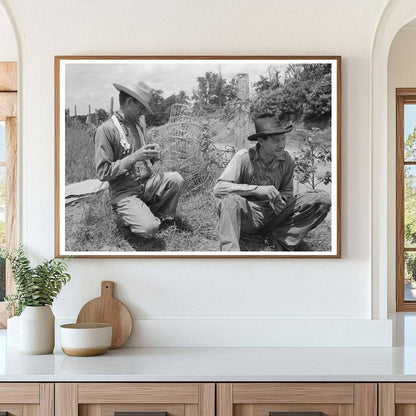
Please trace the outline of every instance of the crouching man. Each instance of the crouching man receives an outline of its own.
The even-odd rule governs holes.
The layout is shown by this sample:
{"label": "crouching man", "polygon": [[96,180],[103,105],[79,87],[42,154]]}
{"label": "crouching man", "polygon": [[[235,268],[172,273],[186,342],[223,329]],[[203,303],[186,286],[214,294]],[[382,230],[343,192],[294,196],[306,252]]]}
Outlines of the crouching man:
{"label": "crouching man", "polygon": [[161,222],[172,223],[175,217],[179,198],[183,185],[183,179],[179,173],[173,172],[154,174],[151,167],[153,162],[160,158],[160,150],[158,144],[146,144],[145,137],[145,130],[139,121],[141,116],[147,111],[154,114],[149,105],[153,90],[146,84],[137,80],[132,80],[128,85],[113,84],[119,93],[120,110],[109,119],[98,127],[95,137],[95,160],[97,177],[102,181],[108,181],[111,203],[113,207],[133,233],[145,238],[151,238],[158,232]]}
{"label": "crouching man", "polygon": [[238,151],[225,169],[214,187],[214,195],[219,198],[219,234],[221,251],[240,251],[240,234],[259,234],[267,237],[277,251],[283,251],[294,250],[308,232],[320,224],[326,218],[331,206],[331,202],[329,194],[325,192],[310,192],[300,195],[293,195],[293,189],[294,161],[289,152],[285,150],[286,142],[286,134],[292,130],[293,126],[284,126],[271,114],[264,114],[255,119],[255,133],[247,138],[251,141],[258,140],[255,146]]}

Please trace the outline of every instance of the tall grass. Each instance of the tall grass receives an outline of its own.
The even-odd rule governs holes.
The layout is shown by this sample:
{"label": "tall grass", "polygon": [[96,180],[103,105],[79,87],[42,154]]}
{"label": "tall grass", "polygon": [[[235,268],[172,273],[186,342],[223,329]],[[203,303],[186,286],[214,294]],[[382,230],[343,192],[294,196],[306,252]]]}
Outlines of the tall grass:
{"label": "tall grass", "polygon": [[218,250],[218,241],[216,229],[217,217],[213,197],[208,193],[201,193],[196,196],[186,198],[181,201],[178,214],[187,223],[187,232],[174,226],[159,232],[155,238],[148,240],[132,234],[127,226],[125,226],[119,216],[112,210],[108,193],[104,191],[94,195],[66,209],[66,251],[119,251],[123,252],[130,251],[214,251]]}
{"label": "tall grass", "polygon": [[[107,251],[116,252],[139,251],[169,251],[176,252],[215,251],[219,250],[217,227],[218,221],[217,210],[215,200],[211,193],[203,192],[181,199],[177,214],[187,223],[187,230],[181,230],[175,226],[159,232],[154,239],[148,240],[137,236],[131,233],[111,207],[108,191],[104,191],[66,208],[66,251]],[[330,221],[328,217],[316,229],[311,231],[298,248],[299,251],[325,251],[330,249]],[[273,248],[267,240],[245,236],[241,243],[242,251],[273,251]]]}
{"label": "tall grass", "polygon": [[93,132],[80,126],[67,126],[65,130],[65,183],[67,184],[81,181],[95,177],[94,144],[94,139]]}
{"label": "tall grass", "polygon": [[[66,250],[78,252],[103,251],[120,252],[137,251],[181,251],[185,252],[206,251],[219,251],[219,246],[217,229],[218,217],[215,199],[212,194],[212,183],[222,170],[213,166],[209,173],[210,179],[205,187],[199,191],[181,197],[178,208],[178,214],[188,224],[187,231],[172,227],[159,232],[154,239],[148,240],[139,237],[131,233],[111,207],[108,191],[103,191],[65,208]],[[94,160],[94,144],[91,132],[81,126],[71,126],[66,128],[66,183],[77,182],[95,177]],[[298,248],[301,251],[326,251],[330,249],[331,234],[330,225],[330,214],[319,226],[310,232]],[[255,238],[249,238],[242,241],[241,248],[245,251],[272,251],[273,247],[266,240]]]}

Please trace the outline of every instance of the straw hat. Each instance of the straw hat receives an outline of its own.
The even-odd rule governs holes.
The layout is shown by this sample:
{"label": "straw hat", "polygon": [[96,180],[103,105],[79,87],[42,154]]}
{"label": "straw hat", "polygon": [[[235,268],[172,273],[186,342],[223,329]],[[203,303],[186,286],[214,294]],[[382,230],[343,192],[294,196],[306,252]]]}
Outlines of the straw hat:
{"label": "straw hat", "polygon": [[149,105],[152,94],[152,89],[145,83],[136,79],[132,79],[128,84],[122,85],[118,83],[114,83],[113,85],[118,91],[122,91],[134,98],[146,107],[146,109],[150,111],[151,114],[155,114],[152,110]]}

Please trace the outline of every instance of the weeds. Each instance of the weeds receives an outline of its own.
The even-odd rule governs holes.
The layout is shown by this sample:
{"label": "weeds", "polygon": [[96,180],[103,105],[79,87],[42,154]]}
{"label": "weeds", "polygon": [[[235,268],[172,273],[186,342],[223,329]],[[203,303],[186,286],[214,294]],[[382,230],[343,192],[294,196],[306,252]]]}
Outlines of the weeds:
{"label": "weeds", "polygon": [[[129,228],[123,224],[119,216],[112,210],[107,190],[92,196],[66,209],[66,251],[118,251],[122,252],[135,251],[169,251],[173,252],[212,251],[219,251],[217,227],[218,219],[215,198],[208,192],[201,192],[195,195],[182,198],[178,210],[178,215],[187,223],[186,231],[174,226],[170,227],[159,232],[155,238],[148,240],[137,236],[130,232]],[[330,250],[330,214],[316,229],[310,232],[298,248],[299,251],[321,251]],[[273,251],[273,246],[264,239],[253,236],[245,236],[241,242],[242,251]]]}
{"label": "weeds", "polygon": [[[186,221],[188,230],[184,231],[175,226],[170,227],[161,231],[152,240],[146,240],[131,233],[111,207],[108,191],[103,191],[93,195],[65,209],[66,250],[78,252],[105,251],[118,252],[147,251],[169,251],[173,252],[218,251],[219,247],[217,229],[218,217],[215,199],[212,194],[212,185],[223,170],[214,164],[210,164],[206,177],[200,190],[182,196],[179,203],[178,210],[179,217]],[[92,132],[81,126],[67,126],[66,131],[66,183],[77,182],[95,177],[94,160],[94,146]],[[303,251],[326,251],[330,250],[331,239],[330,214],[316,229],[310,232],[296,250]],[[264,239],[259,239],[251,237],[242,239],[241,245],[242,251],[273,251],[274,247]],[[296,140],[294,137],[288,141],[288,147],[296,148]]]}
{"label": "weeds", "polygon": [[93,133],[86,128],[76,127],[66,127],[65,134],[65,183],[67,184],[81,181],[95,177],[94,142]]}

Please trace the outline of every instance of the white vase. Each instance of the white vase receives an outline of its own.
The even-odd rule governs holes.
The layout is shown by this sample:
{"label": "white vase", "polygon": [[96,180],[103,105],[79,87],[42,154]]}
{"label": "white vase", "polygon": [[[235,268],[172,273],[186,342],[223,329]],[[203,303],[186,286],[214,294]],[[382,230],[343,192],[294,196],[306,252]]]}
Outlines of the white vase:
{"label": "white vase", "polygon": [[7,341],[7,346],[10,347],[18,347],[19,343],[19,322],[20,318],[19,316],[15,316],[7,319],[7,331],[6,335]]}
{"label": "white vase", "polygon": [[54,331],[55,327],[55,318],[50,306],[27,306],[25,308],[20,316],[19,323],[19,352],[23,354],[48,354],[53,352],[55,337]]}

